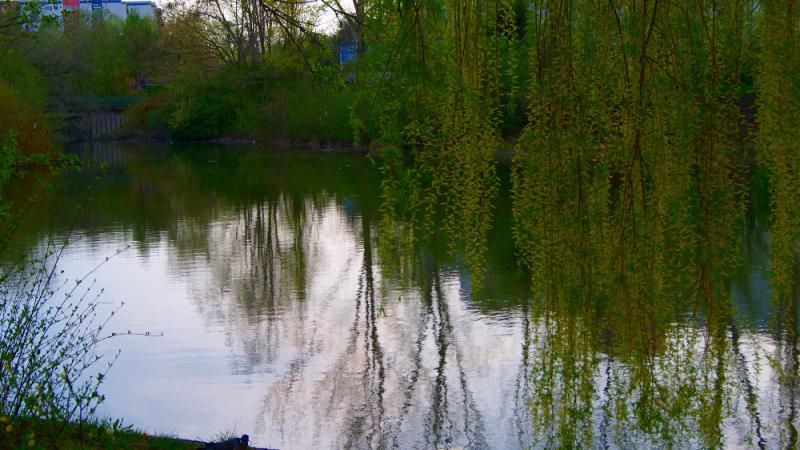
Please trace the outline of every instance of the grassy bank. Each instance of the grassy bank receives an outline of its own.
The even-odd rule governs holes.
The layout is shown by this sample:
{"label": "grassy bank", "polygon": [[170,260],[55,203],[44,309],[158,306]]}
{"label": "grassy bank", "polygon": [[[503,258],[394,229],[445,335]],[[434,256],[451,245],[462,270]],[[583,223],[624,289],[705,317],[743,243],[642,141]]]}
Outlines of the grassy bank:
{"label": "grassy bank", "polygon": [[[84,450],[124,449],[131,450],[194,450],[204,447],[207,443],[200,440],[195,440],[166,435],[152,435],[136,429],[117,420],[94,421],[81,424],[68,424],[31,418],[10,418],[6,416],[0,416],[0,449],[39,449]],[[240,437],[229,432],[216,435],[214,442],[225,441],[233,437]],[[251,450],[269,450],[250,446]]]}
{"label": "grassy bank", "polygon": [[51,449],[55,448],[64,450],[93,449],[126,449],[193,450],[201,446],[201,442],[163,436],[152,436],[123,425],[118,422],[105,421],[82,424],[66,424],[59,422],[48,422],[28,418],[22,419],[16,418],[0,417],[0,448],[11,449]]}

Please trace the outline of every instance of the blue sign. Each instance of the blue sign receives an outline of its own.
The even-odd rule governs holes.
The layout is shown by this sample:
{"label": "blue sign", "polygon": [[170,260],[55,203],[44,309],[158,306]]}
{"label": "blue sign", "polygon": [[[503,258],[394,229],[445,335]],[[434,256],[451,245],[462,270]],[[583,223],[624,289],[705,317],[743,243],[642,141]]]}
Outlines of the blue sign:
{"label": "blue sign", "polygon": [[102,0],[92,0],[92,10],[102,9],[103,5],[102,4]]}
{"label": "blue sign", "polygon": [[353,61],[357,59],[357,44],[353,42],[348,42],[346,43],[341,43],[339,46],[339,56],[340,64],[344,64],[348,62]]}

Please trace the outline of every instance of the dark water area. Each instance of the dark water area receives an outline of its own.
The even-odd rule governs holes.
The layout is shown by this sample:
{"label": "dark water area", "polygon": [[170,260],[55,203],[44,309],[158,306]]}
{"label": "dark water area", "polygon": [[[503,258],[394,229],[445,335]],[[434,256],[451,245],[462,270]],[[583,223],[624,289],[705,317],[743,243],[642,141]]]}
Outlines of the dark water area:
{"label": "dark water area", "polygon": [[[147,431],[208,440],[227,431],[250,434],[253,444],[278,448],[545,448],[562,438],[586,447],[704,447],[704,436],[719,433],[726,447],[780,448],[797,441],[797,314],[780,321],[771,300],[769,215],[763,206],[750,208],[740,233],[741,263],[727,283],[733,320],[721,333],[723,345],[715,345],[702,317],[691,326],[664,322],[654,358],[628,357],[624,345],[608,344],[639,326],[637,322],[610,320],[600,336],[575,333],[575,339],[555,340],[551,336],[567,336],[586,319],[568,308],[547,310],[531,292],[529,274],[517,264],[508,167],[499,167],[500,186],[482,266],[484,275],[479,287],[473,283],[463,254],[434,239],[416,245],[414,271],[391,265],[380,243],[382,174],[364,155],[316,151],[278,151],[250,146],[106,144],[80,151],[108,163],[108,168],[66,174],[54,180],[55,191],[31,211],[17,237],[16,250],[35,254],[52,237],[71,240],[60,262],[65,277],[77,277],[119,251],[93,275],[109,309],[124,301],[108,332],[150,333],[158,336],[123,336],[102,342],[105,354],[123,350],[102,389],[108,398],[99,411]],[[652,367],[644,377],[636,364]],[[720,413],[708,417],[716,404]]]}

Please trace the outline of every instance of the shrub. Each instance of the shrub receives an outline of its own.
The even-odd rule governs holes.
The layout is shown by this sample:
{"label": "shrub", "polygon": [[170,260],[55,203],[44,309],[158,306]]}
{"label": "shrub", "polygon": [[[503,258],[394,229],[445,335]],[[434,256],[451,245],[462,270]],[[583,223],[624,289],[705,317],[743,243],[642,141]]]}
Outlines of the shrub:
{"label": "shrub", "polygon": [[32,418],[52,426],[55,431],[62,430],[69,424],[83,424],[93,415],[103,398],[97,391],[113,361],[97,369],[102,358],[96,351],[96,344],[103,339],[103,328],[116,311],[112,311],[104,318],[99,317],[97,298],[101,293],[88,278],[94,270],[82,278],[74,280],[58,280],[63,271],[58,270],[58,262],[67,244],[56,246],[52,242],[47,245],[41,258],[3,267],[0,271],[0,415],[17,419]]}
{"label": "shrub", "polygon": [[13,167],[19,159],[19,148],[17,142],[15,133],[13,131],[9,131],[4,134],[0,134],[0,191],[4,188],[10,179],[13,173]]}
{"label": "shrub", "polygon": [[170,116],[168,110],[167,98],[164,92],[159,92],[152,95],[144,96],[124,112],[129,120],[126,125],[127,131],[134,133],[141,132],[151,135],[162,136],[168,132]]}
{"label": "shrub", "polygon": [[22,154],[29,155],[36,153],[53,153],[53,133],[52,128],[41,109],[26,99],[25,95],[8,83],[0,79],[0,136],[7,136],[9,132],[13,132],[16,137],[16,141]]}
{"label": "shrub", "polygon": [[182,86],[175,93],[172,112],[169,125],[172,131],[178,138],[190,140],[202,140],[215,138],[230,130],[236,115],[236,109],[233,103],[234,99],[227,93],[225,87],[212,82],[198,85],[193,83]]}

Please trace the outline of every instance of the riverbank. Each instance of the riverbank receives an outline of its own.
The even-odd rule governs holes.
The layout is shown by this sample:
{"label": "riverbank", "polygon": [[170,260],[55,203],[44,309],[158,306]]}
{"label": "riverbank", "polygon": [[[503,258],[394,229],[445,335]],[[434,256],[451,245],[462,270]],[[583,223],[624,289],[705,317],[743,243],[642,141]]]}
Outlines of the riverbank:
{"label": "riverbank", "polygon": [[[300,149],[313,151],[358,153],[366,155],[377,155],[382,147],[380,140],[374,140],[366,144],[355,145],[351,142],[343,141],[323,141],[311,139],[300,139],[302,140],[283,138],[261,139],[245,136],[225,136],[218,138],[206,140],[175,140],[170,137],[162,136],[139,135],[139,136],[124,135],[116,137],[81,141],[74,141],[68,144],[75,147],[97,144],[213,144],[225,146],[258,146],[278,150]],[[508,164],[513,159],[514,149],[517,144],[518,138],[504,140],[495,151],[495,161]]]}
{"label": "riverbank", "polygon": [[114,136],[109,136],[93,139],[68,141],[68,145],[83,145],[95,143],[147,144],[155,143],[172,144],[172,143],[191,144],[249,145],[259,145],[279,149],[287,149],[294,148],[314,150],[359,152],[366,153],[377,147],[374,143],[370,145],[355,145],[351,142],[345,141],[332,141],[308,139],[271,138],[265,139],[252,136],[231,135],[210,139],[202,139],[196,140],[188,139],[179,139],[164,135],[132,134],[121,134]]}
{"label": "riverbank", "polygon": [[127,426],[122,426],[119,421],[103,421],[94,423],[78,424],[67,424],[59,422],[52,422],[28,418],[16,418],[0,417],[2,424],[0,435],[0,448],[56,448],[64,450],[76,449],[105,449],[110,448],[135,449],[193,450],[199,447],[200,442],[181,439],[174,437],[149,435],[135,430]]}
{"label": "riverbank", "polygon": [[[16,419],[3,416],[0,419],[0,448],[19,448],[75,450],[125,449],[130,450],[194,450],[205,447],[208,442],[171,436],[151,435],[128,426],[123,426],[121,421],[104,421],[82,424],[69,424],[49,422],[36,419]],[[222,441],[229,438],[228,434],[222,433],[217,440]],[[254,450],[268,450],[270,449],[250,446]]]}

